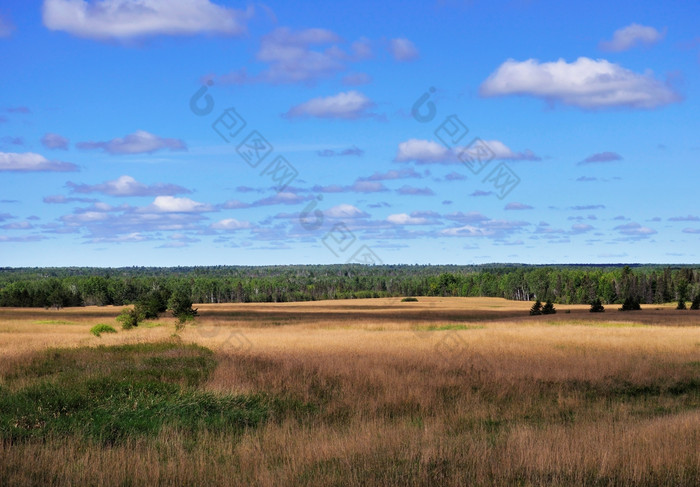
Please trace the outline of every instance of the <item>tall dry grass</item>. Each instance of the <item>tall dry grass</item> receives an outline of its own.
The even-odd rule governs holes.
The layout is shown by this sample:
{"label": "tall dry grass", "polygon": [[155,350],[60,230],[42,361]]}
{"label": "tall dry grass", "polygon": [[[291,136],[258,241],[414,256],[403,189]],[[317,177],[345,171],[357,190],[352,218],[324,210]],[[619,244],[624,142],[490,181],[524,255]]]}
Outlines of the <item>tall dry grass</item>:
{"label": "tall dry grass", "polygon": [[[69,438],[55,438],[44,443],[0,444],[0,484],[5,485],[380,485],[545,485],[696,486],[700,477],[700,334],[695,315],[666,309],[631,315],[610,311],[601,316],[588,314],[583,306],[540,320],[511,315],[527,310],[527,303],[511,303],[501,300],[421,299],[420,303],[401,303],[396,300],[359,300],[350,302],[201,306],[199,324],[185,328],[181,338],[215,349],[219,364],[205,388],[226,393],[266,393],[273,397],[297,400],[314,406],[313,410],[279,416],[239,436],[213,430],[194,438],[181,431],[164,430],[154,439],[134,439],[126,444],[109,447],[95,446]],[[78,310],[70,325],[37,325],[22,319],[19,310],[12,320],[0,320],[0,350],[22,349],[0,364],[0,375],[51,343],[67,346],[163,339],[173,333],[172,319],[163,319],[161,327],[134,330],[98,339],[87,334],[89,327],[105,317],[80,319]],[[425,331],[424,324],[449,324],[444,331]],[[472,329],[449,329],[457,322]]]}

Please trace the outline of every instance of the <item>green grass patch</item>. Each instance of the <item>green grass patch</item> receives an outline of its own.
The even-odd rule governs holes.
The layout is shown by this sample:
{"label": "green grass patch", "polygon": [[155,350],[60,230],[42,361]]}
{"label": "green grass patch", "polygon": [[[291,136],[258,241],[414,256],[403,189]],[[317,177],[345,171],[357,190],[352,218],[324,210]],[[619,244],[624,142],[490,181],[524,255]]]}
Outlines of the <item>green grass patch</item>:
{"label": "green grass patch", "polygon": [[39,321],[34,321],[34,324],[45,324],[64,325],[72,325],[76,323],[68,321],[60,320],[37,320]]}
{"label": "green grass patch", "polygon": [[108,324],[97,324],[90,329],[90,333],[98,337],[100,337],[102,333],[116,333],[116,329],[110,325]]}
{"label": "green grass patch", "polygon": [[437,324],[435,325],[429,325],[416,327],[416,330],[421,331],[440,331],[463,330],[467,330],[482,329],[486,327],[482,325],[475,325],[453,324]]}
{"label": "green grass patch", "polygon": [[51,349],[40,355],[28,365],[18,368],[5,376],[5,385],[0,387],[0,438],[14,442],[63,436],[75,436],[107,445],[119,443],[134,437],[155,436],[165,425],[194,435],[203,430],[225,431],[236,434],[262,423],[274,415],[293,414],[299,411],[309,412],[306,405],[260,394],[234,395],[215,394],[201,390],[200,386],[210,376],[216,365],[212,352],[203,347],[170,341],[166,342],[74,349]]}

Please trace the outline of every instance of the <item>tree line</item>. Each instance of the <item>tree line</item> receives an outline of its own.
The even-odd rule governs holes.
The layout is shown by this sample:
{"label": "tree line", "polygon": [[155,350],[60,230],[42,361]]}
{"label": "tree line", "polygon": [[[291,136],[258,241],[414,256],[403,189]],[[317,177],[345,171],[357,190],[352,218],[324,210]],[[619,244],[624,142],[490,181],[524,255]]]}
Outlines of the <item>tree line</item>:
{"label": "tree line", "polygon": [[55,307],[133,304],[157,292],[166,302],[175,291],[188,294],[194,303],[277,302],[379,297],[422,296],[498,297],[528,301],[541,300],[564,304],[589,304],[598,299],[605,304],[622,303],[629,299],[644,304],[673,302],[683,299],[692,300],[700,294],[700,266],[619,265],[601,266],[568,265],[540,266],[497,264],[473,266],[393,265],[371,266],[350,264],[344,265],[235,266],[148,268],[142,267],[115,268],[0,268],[0,307]]}

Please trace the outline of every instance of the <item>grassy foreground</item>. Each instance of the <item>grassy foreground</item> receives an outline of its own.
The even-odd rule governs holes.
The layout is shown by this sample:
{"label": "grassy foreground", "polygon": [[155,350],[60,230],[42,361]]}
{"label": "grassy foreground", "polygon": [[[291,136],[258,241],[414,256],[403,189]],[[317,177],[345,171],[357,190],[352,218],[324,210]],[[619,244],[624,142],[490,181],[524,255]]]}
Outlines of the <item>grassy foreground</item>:
{"label": "grassy foreground", "polygon": [[88,330],[119,312],[108,308],[54,311],[2,310],[0,316],[0,485],[441,485],[545,485],[696,486],[700,474],[700,315],[663,309],[629,315],[612,311],[591,318],[580,308],[538,320],[522,317],[528,304],[493,300],[421,299],[418,303],[382,300],[286,305],[202,305],[197,325],[186,328],[179,339],[172,339],[172,319],[135,330],[94,337]]}

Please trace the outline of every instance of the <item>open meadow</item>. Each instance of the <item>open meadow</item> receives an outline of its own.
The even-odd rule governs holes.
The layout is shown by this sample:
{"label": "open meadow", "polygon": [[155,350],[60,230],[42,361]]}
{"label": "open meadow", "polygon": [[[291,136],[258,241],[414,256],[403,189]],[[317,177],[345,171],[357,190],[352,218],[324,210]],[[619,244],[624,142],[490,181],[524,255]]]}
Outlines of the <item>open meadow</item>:
{"label": "open meadow", "polygon": [[[106,485],[413,486],[536,485],[697,486],[700,478],[700,311],[676,311],[673,305],[647,305],[642,311],[620,312],[611,304],[604,313],[590,313],[585,305],[557,305],[556,315],[528,316],[529,303],[492,298],[419,298],[417,302],[402,302],[400,298],[260,304],[200,304],[197,320],[178,331],[171,316],[149,321],[132,330],[122,330],[114,320],[121,307],[64,308],[59,310],[0,308],[0,485]],[[93,336],[89,329],[100,323],[111,324],[118,332]]]}

